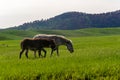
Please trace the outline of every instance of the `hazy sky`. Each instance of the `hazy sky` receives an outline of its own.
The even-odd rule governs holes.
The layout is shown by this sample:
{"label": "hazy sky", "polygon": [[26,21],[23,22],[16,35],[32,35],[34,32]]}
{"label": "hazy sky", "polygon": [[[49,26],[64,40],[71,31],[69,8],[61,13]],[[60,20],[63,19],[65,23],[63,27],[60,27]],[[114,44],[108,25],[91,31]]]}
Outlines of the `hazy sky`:
{"label": "hazy sky", "polygon": [[89,13],[97,13],[108,12],[118,10],[120,10],[120,0],[0,0],[0,28],[4,28],[16,26],[22,24],[26,22],[28,22],[36,20],[41,20],[42,18],[45,19],[52,17],[53,17],[62,13],[70,11],[86,12]]}

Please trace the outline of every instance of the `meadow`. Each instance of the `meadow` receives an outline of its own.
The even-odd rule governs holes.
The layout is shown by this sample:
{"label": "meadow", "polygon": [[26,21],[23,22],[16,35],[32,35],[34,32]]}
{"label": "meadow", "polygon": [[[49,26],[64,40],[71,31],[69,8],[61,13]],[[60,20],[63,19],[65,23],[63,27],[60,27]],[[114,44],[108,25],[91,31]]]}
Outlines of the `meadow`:
{"label": "meadow", "polygon": [[46,48],[47,52],[47,57],[45,58],[38,58],[40,57],[34,58],[33,51],[29,51],[29,56],[28,60],[25,56],[25,54],[23,54],[21,59],[19,59],[20,45],[20,40],[1,40],[0,43],[0,80],[119,80],[120,78],[120,35],[109,35],[105,36],[101,35],[103,36],[92,36],[72,37],[67,37],[73,41],[74,51],[75,52],[71,54],[66,48],[65,46],[61,46],[60,49],[60,56],[58,57],[55,51],[52,57],[50,57],[50,49],[48,48]]}
{"label": "meadow", "polygon": [[35,30],[31,29],[33,30],[16,30],[10,29],[0,30],[0,40],[20,40],[27,37],[28,39],[28,37],[32,37],[37,34],[54,34],[63,35],[69,37],[78,37],[93,36],[101,36],[116,35],[120,35],[120,27],[116,27],[118,28],[89,28],[74,30],[41,30],[37,29],[39,30],[33,29]]}

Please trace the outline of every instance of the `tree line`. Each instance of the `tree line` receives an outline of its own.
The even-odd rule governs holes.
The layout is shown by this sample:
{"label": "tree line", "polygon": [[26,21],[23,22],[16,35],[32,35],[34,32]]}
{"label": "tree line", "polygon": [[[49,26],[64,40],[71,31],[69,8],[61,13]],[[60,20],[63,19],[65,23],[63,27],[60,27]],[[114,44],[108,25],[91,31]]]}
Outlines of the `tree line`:
{"label": "tree line", "polygon": [[70,30],[76,29],[87,28],[98,28],[113,27],[120,27],[120,10],[116,10],[118,11],[104,13],[96,14],[91,14],[79,12],[67,12],[56,16],[45,20],[41,19],[42,20],[38,20],[31,22],[25,23],[21,25],[13,27],[12,29],[28,30],[29,29],[56,29],[67,30],[65,29]]}

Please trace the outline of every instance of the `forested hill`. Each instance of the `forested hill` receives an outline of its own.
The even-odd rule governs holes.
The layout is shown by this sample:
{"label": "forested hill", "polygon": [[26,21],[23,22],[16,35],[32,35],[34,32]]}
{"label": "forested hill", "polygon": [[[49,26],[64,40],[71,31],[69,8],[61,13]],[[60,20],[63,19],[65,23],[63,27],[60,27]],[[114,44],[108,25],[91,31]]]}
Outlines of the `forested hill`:
{"label": "forested hill", "polygon": [[23,30],[30,29],[59,29],[63,30],[67,29],[70,30],[74,29],[89,28],[95,27],[96,28],[112,27],[120,27],[120,10],[117,11],[104,13],[98,14],[90,14],[78,12],[70,12],[64,13],[60,15],[58,15],[49,19],[45,20],[38,20],[31,22],[22,24],[22,25],[15,27],[12,28],[17,29]]}

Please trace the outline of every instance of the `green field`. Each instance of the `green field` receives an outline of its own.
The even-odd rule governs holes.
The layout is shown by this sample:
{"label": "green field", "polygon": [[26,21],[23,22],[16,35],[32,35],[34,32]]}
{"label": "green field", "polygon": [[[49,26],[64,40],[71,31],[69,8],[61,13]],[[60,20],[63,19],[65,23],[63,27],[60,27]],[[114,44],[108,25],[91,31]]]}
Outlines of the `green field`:
{"label": "green field", "polygon": [[69,37],[77,37],[92,36],[101,36],[116,35],[120,35],[120,27],[116,28],[90,28],[75,30],[12,30],[8,29],[4,30],[0,30],[0,40],[17,40],[15,39],[19,40],[27,37],[32,37],[37,34],[54,34],[63,35]]}
{"label": "green field", "polygon": [[1,40],[0,43],[0,79],[3,80],[119,80],[120,78],[120,36],[119,34],[115,35],[107,35],[109,36],[104,35],[98,36],[98,33],[97,36],[91,36],[67,37],[73,41],[74,50],[75,52],[71,54],[66,48],[65,46],[61,46],[60,49],[60,55],[58,58],[55,51],[52,57],[50,57],[50,49],[47,48],[47,57],[45,58],[34,58],[33,52],[31,50],[29,53],[29,58],[28,60],[25,56],[25,54],[23,54],[21,59],[19,59],[20,46],[20,40]]}

